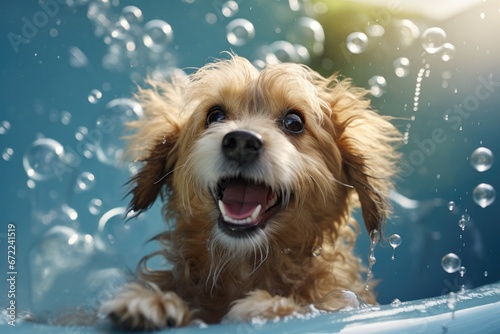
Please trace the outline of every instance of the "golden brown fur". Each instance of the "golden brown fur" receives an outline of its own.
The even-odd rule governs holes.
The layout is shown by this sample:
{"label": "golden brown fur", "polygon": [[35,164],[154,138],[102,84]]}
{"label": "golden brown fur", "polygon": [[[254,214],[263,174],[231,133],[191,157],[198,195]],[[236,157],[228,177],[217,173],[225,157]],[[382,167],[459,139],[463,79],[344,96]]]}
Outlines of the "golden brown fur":
{"label": "golden brown fur", "polygon": [[[160,253],[174,266],[169,271],[150,271],[143,265],[140,278],[152,287],[138,291],[133,297],[128,291],[140,289],[137,283],[104,306],[103,311],[118,323],[130,328],[159,328],[174,325],[184,325],[196,318],[211,323],[227,320],[247,320],[256,315],[267,318],[301,312],[305,306],[313,304],[333,290],[342,289],[353,291],[369,303],[376,303],[374,292],[366,290],[361,273],[365,270],[352,252],[359,227],[350,214],[360,203],[367,230],[381,229],[390,209],[387,200],[397,156],[392,146],[399,140],[399,133],[386,119],[371,110],[363,89],[353,87],[348,80],[340,81],[334,76],[326,79],[304,65],[282,64],[270,66],[259,73],[246,59],[234,55],[230,60],[220,61],[207,65],[186,79],[172,83],[148,81],[150,88],[140,89],[137,96],[144,109],[144,117],[129,125],[137,131],[130,139],[130,151],[134,161],[145,161],[144,168],[133,178],[131,209],[138,212],[148,209],[159,195],[168,200],[163,211],[171,228],[156,238],[164,245]],[[267,183],[289,201],[255,237],[234,241],[217,231],[218,208],[210,191],[223,158],[217,160],[210,154],[220,148],[214,138],[229,131],[242,128],[260,132],[265,143],[261,168],[250,176]],[[304,118],[305,130],[298,134],[286,133],[278,122],[289,109],[295,111]],[[223,106],[228,118],[219,123],[207,125],[207,114],[214,105]],[[141,293],[155,300],[134,309],[126,305],[141,303]],[[312,248],[322,246],[321,255],[313,257]],[[177,295],[173,300],[163,296],[167,291]],[[148,316],[148,312],[160,312],[154,316]]]}

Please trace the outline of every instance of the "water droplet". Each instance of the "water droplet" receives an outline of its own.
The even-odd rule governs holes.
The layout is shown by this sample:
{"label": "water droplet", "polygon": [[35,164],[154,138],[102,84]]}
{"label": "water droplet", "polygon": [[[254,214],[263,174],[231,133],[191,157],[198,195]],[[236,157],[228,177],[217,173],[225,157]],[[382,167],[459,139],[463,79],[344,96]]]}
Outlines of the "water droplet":
{"label": "water droplet", "polygon": [[226,29],[227,39],[230,44],[236,46],[242,46],[246,44],[255,37],[255,29],[253,24],[249,21],[245,19],[239,18],[232,21],[227,24]]}
{"label": "water droplet", "polygon": [[368,38],[365,33],[359,32],[354,32],[350,34],[346,37],[347,48],[351,53],[356,54],[360,54],[365,51],[368,45]]}
{"label": "water droplet", "polygon": [[385,88],[387,85],[386,79],[383,76],[375,75],[368,80],[368,85],[370,86],[370,90],[371,94],[375,97],[380,97],[384,94],[385,90]]}
{"label": "water droplet", "polygon": [[12,148],[8,147],[6,148],[5,148],[2,154],[2,157],[4,161],[10,161],[14,153],[14,150]]}
{"label": "water droplet", "polygon": [[172,28],[169,24],[162,20],[151,20],[144,25],[144,29],[143,40],[144,45],[154,52],[159,53],[165,50],[168,45],[172,42],[174,37]]}
{"label": "water droplet", "polygon": [[89,94],[88,97],[88,101],[93,104],[97,104],[102,97],[102,92],[97,89],[92,89]]}
{"label": "water droplet", "polygon": [[464,277],[464,276],[466,272],[466,268],[463,266],[461,266],[459,270],[460,276],[463,277]]}
{"label": "water droplet", "polygon": [[312,255],[316,257],[321,255],[322,251],[322,247],[320,245],[316,245],[318,246],[313,247],[312,251]]}
{"label": "water droplet", "polygon": [[75,185],[75,192],[80,193],[78,192],[83,192],[88,191],[94,187],[95,183],[95,178],[94,174],[84,171],[86,172],[83,172],[77,177]]}
{"label": "water droplet", "polygon": [[11,126],[10,122],[9,122],[5,120],[0,123],[0,135],[4,135],[5,134],[10,130]]}
{"label": "water droplet", "polygon": [[444,43],[440,51],[440,56],[443,61],[447,62],[453,59],[455,54],[455,47],[453,44],[449,43]]}
{"label": "water droplet", "polygon": [[461,265],[461,261],[460,259],[457,255],[453,253],[449,253],[449,254],[444,255],[441,261],[442,268],[447,272],[452,273],[456,272],[460,269]]}
{"label": "water droplet", "polygon": [[375,229],[370,232],[370,237],[372,246],[376,245],[380,240],[380,232],[376,229]]}
{"label": "water droplet", "polygon": [[143,110],[140,104],[136,101],[125,98],[118,98],[107,103],[105,111],[100,115],[96,121],[96,126],[101,134],[100,140],[95,143],[96,149],[95,149],[98,160],[102,163],[113,166],[119,166],[122,162],[122,158],[124,147],[124,143],[122,139],[125,129],[124,124],[139,119],[143,114]]}
{"label": "water droplet", "polygon": [[289,249],[291,248],[284,248],[282,251],[283,254],[289,254],[291,250]]}
{"label": "water droplet", "polygon": [[456,205],[454,201],[450,201],[448,204],[448,207],[449,211],[453,211],[456,207]]}
{"label": "water droplet", "polygon": [[88,204],[88,208],[89,212],[93,215],[97,215],[101,212],[102,206],[102,202],[101,200],[97,198],[94,198],[90,200]]}
{"label": "water droplet", "polygon": [[238,13],[239,9],[239,6],[237,2],[235,1],[227,1],[222,5],[221,10],[222,14],[226,17],[231,17]]}
{"label": "water droplet", "polygon": [[23,157],[23,166],[28,176],[29,177],[37,181],[41,181],[49,179],[55,176],[61,177],[66,170],[64,158],[64,150],[61,144],[53,139],[45,138],[41,138],[33,141],[31,148],[27,151]]}
{"label": "water droplet", "polygon": [[402,239],[399,234],[394,234],[389,237],[389,243],[390,245],[393,249],[393,253],[391,259],[394,260],[395,258],[395,249],[401,244],[402,240]]}
{"label": "water droplet", "polygon": [[473,196],[474,202],[480,206],[480,207],[485,208],[492,204],[495,200],[496,196],[496,191],[490,184],[482,183],[480,184],[474,188],[473,192]]}
{"label": "water droplet", "polygon": [[393,65],[396,76],[400,77],[405,77],[409,74],[410,70],[409,68],[410,62],[408,58],[404,57],[399,57],[401,58],[398,58],[393,61]]}
{"label": "water droplet", "polygon": [[480,147],[475,150],[472,153],[470,157],[470,162],[471,164],[477,171],[482,172],[489,170],[492,166],[494,161],[494,159],[492,151],[487,148],[483,147]]}
{"label": "water droplet", "polygon": [[440,51],[442,48],[447,36],[444,30],[438,27],[431,27],[426,30],[422,33],[421,40],[423,49],[430,54],[434,54]]}
{"label": "water droplet", "polygon": [[401,305],[401,301],[397,298],[396,298],[391,302],[391,306],[394,307],[399,307]]}

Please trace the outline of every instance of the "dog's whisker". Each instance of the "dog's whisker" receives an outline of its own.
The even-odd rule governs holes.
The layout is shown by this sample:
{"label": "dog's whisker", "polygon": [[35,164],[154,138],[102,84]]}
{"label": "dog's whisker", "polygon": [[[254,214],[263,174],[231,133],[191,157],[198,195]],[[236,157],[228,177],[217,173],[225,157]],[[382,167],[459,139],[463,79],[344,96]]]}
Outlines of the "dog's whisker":
{"label": "dog's whisker", "polygon": [[175,171],[179,169],[184,167],[187,164],[185,163],[173,169],[164,175],[159,179],[152,184],[156,184],[155,185],[159,183]]}

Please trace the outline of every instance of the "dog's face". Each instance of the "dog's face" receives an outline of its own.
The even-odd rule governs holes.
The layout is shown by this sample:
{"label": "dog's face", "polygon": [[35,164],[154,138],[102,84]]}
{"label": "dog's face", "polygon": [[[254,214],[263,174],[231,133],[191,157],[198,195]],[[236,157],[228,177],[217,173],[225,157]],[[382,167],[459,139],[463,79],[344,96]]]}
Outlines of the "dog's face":
{"label": "dog's face", "polygon": [[235,57],[233,59],[208,65],[189,77],[180,85],[153,83],[154,90],[141,90],[138,95],[145,109],[145,118],[131,125],[139,130],[132,138],[132,148],[137,158],[146,160],[146,164],[136,177],[131,208],[138,211],[148,208],[165,185],[172,191],[169,207],[186,225],[191,220],[205,222],[199,228],[208,229],[210,234],[218,243],[234,249],[251,248],[283,235],[298,239],[319,239],[327,230],[335,234],[336,224],[350,214],[351,195],[357,192],[368,230],[378,229],[387,212],[385,196],[390,186],[389,177],[392,173],[394,153],[390,146],[395,131],[387,121],[368,109],[368,102],[362,99],[364,92],[351,87],[349,83],[324,78],[307,67],[294,64],[282,64],[269,67],[259,73],[246,59]]}

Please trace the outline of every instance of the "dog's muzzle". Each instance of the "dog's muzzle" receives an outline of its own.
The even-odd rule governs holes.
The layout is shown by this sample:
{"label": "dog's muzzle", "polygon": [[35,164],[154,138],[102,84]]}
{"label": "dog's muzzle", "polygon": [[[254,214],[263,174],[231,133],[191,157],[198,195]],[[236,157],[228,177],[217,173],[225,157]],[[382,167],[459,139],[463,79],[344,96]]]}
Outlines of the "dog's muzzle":
{"label": "dog's muzzle", "polygon": [[[241,237],[245,236],[259,228],[264,228],[268,219],[279,211],[279,205],[281,202],[281,197],[263,182],[257,182],[244,175],[231,175],[220,179],[218,183],[217,198],[215,198],[220,212],[219,223],[219,227],[227,234],[234,237]],[[233,163],[238,166],[238,169],[248,167],[255,163],[261,155],[264,148],[263,138],[258,134],[252,131],[244,130],[238,130],[227,133],[223,138],[221,146],[223,154],[228,161]]]}

